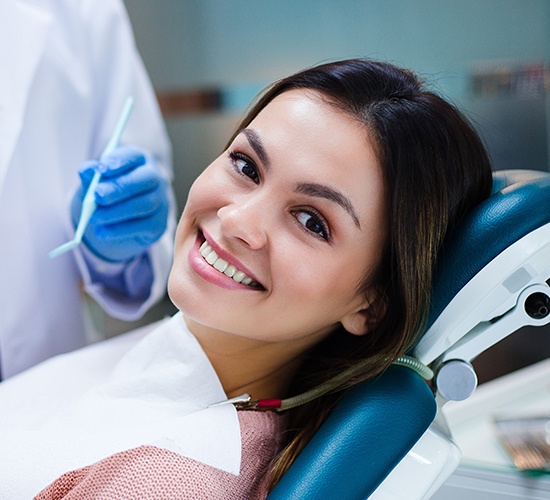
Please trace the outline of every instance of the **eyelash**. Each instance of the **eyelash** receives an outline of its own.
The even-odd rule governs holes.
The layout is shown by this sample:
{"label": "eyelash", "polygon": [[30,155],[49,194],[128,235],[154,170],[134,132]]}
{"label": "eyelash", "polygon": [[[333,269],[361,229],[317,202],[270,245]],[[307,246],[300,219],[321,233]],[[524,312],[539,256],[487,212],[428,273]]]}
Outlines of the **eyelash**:
{"label": "eyelash", "polygon": [[[234,170],[240,175],[248,178],[254,182],[255,184],[259,184],[260,180],[259,172],[257,167],[253,161],[247,156],[241,153],[235,152],[229,152],[229,156],[231,160]],[[251,166],[255,175],[255,178],[241,170],[238,164],[239,162],[243,162],[247,165]]]}
{"label": "eyelash", "polygon": [[320,227],[321,232],[315,232],[308,228],[296,217],[297,222],[301,225],[304,230],[316,237],[328,242],[330,242],[330,232],[327,224],[323,216],[318,212],[311,208],[307,208],[309,209],[295,210],[291,213],[296,216],[298,214],[303,213],[309,215]]}
{"label": "eyelash", "polygon": [[[330,232],[324,217],[318,212],[311,208],[291,211],[298,223],[309,234],[328,242],[330,241]],[[259,184],[260,180],[259,170],[254,162],[246,155],[238,152],[230,151],[228,154],[234,170],[238,174],[251,180],[256,184]],[[320,227],[321,232],[317,233],[307,228],[305,224],[301,223],[296,215],[301,213],[305,213],[315,220],[315,221]],[[239,168],[239,162],[243,162],[254,170],[249,175]]]}

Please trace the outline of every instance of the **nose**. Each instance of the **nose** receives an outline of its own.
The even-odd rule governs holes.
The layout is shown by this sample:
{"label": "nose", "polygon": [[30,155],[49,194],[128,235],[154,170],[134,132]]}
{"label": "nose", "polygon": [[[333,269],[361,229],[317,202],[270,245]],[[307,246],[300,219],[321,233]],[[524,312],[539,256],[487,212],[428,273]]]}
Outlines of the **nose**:
{"label": "nose", "polygon": [[222,233],[227,239],[236,239],[251,249],[258,250],[264,247],[267,243],[267,227],[268,223],[267,216],[268,211],[264,205],[263,210],[259,205],[258,200],[250,198],[231,203],[220,208],[217,213]]}

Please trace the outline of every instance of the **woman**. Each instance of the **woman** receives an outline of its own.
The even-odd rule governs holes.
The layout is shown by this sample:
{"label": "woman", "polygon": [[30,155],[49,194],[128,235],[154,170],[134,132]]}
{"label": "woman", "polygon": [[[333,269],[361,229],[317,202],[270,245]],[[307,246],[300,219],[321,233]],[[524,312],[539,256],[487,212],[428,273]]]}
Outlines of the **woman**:
{"label": "woman", "polygon": [[[286,406],[278,400],[313,389],[362,360],[370,360],[367,368],[281,418],[276,412],[238,412],[242,436],[241,475],[235,477],[187,459],[165,446],[125,448],[98,463],[64,475],[38,497],[57,498],[116,491],[117,497],[152,497],[160,491],[176,497],[262,498],[270,486],[262,480],[267,470],[271,485],[275,484],[326,416],[342,389],[379,373],[412,346],[425,320],[434,261],[444,238],[465,212],[488,195],[492,184],[488,159],[479,138],[457,110],[421,85],[412,73],[384,63],[361,60],[349,60],[321,65],[274,83],[244,119],[225,152],[208,167],[192,186],[176,235],[175,258],[169,282],[170,297],[183,314],[172,318],[180,328],[187,327],[212,366],[228,399],[248,393],[262,406]],[[285,425],[290,432],[280,434]]]}

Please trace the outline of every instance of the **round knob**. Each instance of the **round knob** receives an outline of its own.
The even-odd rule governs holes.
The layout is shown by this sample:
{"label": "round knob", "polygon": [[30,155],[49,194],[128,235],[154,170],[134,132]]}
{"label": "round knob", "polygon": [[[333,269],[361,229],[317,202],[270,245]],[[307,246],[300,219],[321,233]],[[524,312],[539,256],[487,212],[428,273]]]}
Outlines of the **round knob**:
{"label": "round knob", "polygon": [[550,298],[544,293],[540,292],[536,292],[528,296],[524,304],[525,310],[527,314],[531,317],[535,319],[543,319],[550,314]]}
{"label": "round knob", "polygon": [[474,369],[470,363],[462,360],[450,360],[443,364],[439,369],[436,379],[436,383],[438,391],[446,400],[453,401],[461,401],[466,399],[472,395],[477,386],[477,376]]}

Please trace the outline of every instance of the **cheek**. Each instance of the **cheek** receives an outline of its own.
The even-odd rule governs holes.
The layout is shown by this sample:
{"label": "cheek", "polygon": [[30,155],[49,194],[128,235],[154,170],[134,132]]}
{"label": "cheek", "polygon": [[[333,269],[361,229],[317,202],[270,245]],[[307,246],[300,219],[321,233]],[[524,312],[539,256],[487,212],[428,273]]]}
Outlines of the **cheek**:
{"label": "cheek", "polygon": [[186,205],[184,209],[184,214],[195,213],[198,211],[217,208],[224,203],[228,193],[228,185],[222,171],[220,173],[220,167],[212,164],[197,178],[189,190]]}
{"label": "cheek", "polygon": [[176,270],[175,266],[173,266],[169,275],[167,287],[168,296],[174,305],[179,308],[178,279],[176,275]]}
{"label": "cheek", "polygon": [[189,268],[188,263],[188,253],[192,244],[191,238],[190,238],[180,246],[174,259],[168,280],[167,289],[168,295],[173,304],[180,310],[186,313],[191,311],[195,311],[199,306],[205,307],[204,296],[197,287],[199,286]]}
{"label": "cheek", "polygon": [[[363,269],[356,265],[350,265],[349,260],[338,257],[313,259],[309,253],[305,252],[301,258],[284,259],[286,269],[285,276],[289,289],[288,298],[293,297],[295,301],[303,304],[309,304],[313,309],[326,310],[329,303],[329,309],[336,309],[340,310],[340,306],[347,306],[356,294],[357,276],[362,275]],[[288,266],[288,262],[293,263]]]}
{"label": "cheek", "polygon": [[189,212],[194,210],[196,206],[200,206],[204,201],[207,195],[208,191],[209,182],[208,178],[207,169],[195,180],[190,189],[188,193],[187,200],[184,210],[184,213]]}

